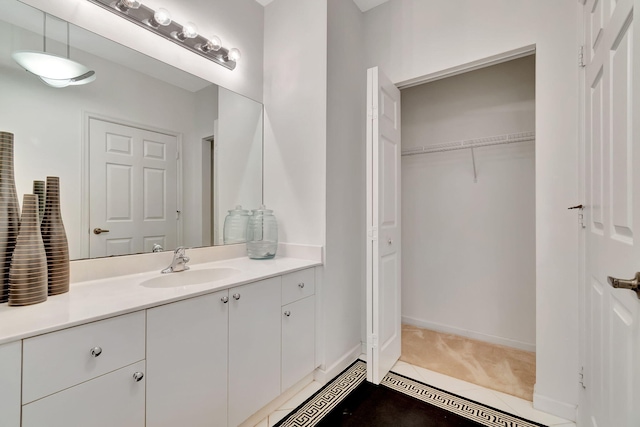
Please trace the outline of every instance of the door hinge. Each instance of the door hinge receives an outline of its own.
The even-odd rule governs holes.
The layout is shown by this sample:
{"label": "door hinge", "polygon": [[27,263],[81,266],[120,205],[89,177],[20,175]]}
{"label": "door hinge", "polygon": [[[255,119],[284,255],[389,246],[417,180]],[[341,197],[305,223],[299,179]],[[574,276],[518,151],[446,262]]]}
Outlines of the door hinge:
{"label": "door hinge", "polygon": [[373,349],[377,349],[378,347],[378,335],[374,334],[370,335],[369,334],[367,342],[369,347]]}
{"label": "door hinge", "polygon": [[377,227],[373,227],[368,230],[368,236],[371,241],[377,241],[378,239],[378,231]]}
{"label": "door hinge", "polygon": [[583,211],[584,207],[581,203],[580,205],[573,206],[568,208],[570,210],[574,210],[574,209],[578,210],[578,221],[581,228],[586,228],[585,224],[584,223],[584,215]]}
{"label": "door hinge", "polygon": [[377,107],[371,107],[370,109],[369,107],[367,114],[367,118],[373,120],[377,120],[378,118],[378,111]]}
{"label": "door hinge", "polygon": [[578,57],[579,67],[582,68],[586,67],[586,65],[584,62],[584,46],[580,46],[578,52]]}
{"label": "door hinge", "polygon": [[585,380],[584,369],[583,365],[580,369],[579,374],[579,383],[583,389],[586,389]]}

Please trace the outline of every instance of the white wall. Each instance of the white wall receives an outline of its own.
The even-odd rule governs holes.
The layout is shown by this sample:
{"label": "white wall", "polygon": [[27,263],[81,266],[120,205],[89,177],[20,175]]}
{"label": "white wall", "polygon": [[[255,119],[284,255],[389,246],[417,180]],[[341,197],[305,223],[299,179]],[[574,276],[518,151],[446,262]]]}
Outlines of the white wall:
{"label": "white wall", "polygon": [[365,168],[366,73],[364,50],[364,16],[352,1],[328,0],[327,114],[327,189],[326,200],[327,222],[323,296],[325,305],[323,324],[326,364],[328,369],[355,348],[360,353],[362,308],[366,299],[363,292],[365,280],[366,197]]}
{"label": "white wall", "polygon": [[268,208],[273,209],[279,225],[279,238],[281,242],[324,245],[325,239],[326,154],[327,80],[327,0],[277,0],[265,7],[264,100],[265,109],[264,162],[264,200]]}
{"label": "white wall", "polygon": [[237,47],[243,55],[235,70],[229,70],[193,53],[85,0],[70,1],[24,0],[24,2],[96,33],[231,90],[261,102],[263,93],[263,24],[264,12],[263,7],[253,0],[191,0],[187,1],[175,0],[146,0],[144,4],[155,9],[162,7],[170,11],[174,20],[183,24],[193,20],[198,26],[200,33],[206,36],[216,34],[221,38],[224,47]]}
{"label": "white wall", "polygon": [[568,418],[574,418],[578,397],[576,378],[578,370],[578,227],[575,215],[566,208],[579,198],[578,183],[578,70],[576,54],[578,43],[578,2],[571,0],[487,0],[480,2],[472,0],[393,0],[365,13],[369,65],[380,65],[394,82],[402,82],[531,45],[536,45],[536,294],[537,305],[536,320],[537,368],[534,406]]}
{"label": "white wall", "polygon": [[[402,157],[402,314],[404,323],[507,345],[531,351],[535,350],[535,152],[533,141],[509,145],[479,148],[474,151],[479,182],[474,183],[471,150],[453,151]],[[402,90],[402,114],[403,150],[454,141],[535,130],[535,58],[531,56]]]}

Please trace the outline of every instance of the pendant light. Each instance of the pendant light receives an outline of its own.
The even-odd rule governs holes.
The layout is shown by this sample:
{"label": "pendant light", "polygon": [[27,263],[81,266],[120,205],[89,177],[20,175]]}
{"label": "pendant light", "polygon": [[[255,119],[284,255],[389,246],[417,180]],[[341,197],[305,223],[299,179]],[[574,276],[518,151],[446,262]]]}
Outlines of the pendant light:
{"label": "pendant light", "polygon": [[82,64],[69,59],[70,48],[69,41],[69,25],[67,22],[67,57],[59,56],[46,52],[46,14],[44,14],[43,37],[43,52],[37,51],[17,51],[12,53],[12,58],[23,68],[27,71],[38,76],[44,83],[52,87],[61,88],[73,85],[81,85],[89,83],[96,79],[95,71],[91,70]]}

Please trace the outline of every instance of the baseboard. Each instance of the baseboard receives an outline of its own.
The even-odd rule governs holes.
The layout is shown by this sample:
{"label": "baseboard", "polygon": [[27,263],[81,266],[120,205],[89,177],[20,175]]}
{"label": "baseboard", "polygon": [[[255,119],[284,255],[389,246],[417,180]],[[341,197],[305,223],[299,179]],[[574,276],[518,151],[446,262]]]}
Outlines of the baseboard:
{"label": "baseboard", "polygon": [[535,352],[536,350],[535,344],[528,343],[510,339],[463,329],[422,320],[404,316],[402,318],[402,323],[422,328],[444,333],[448,333],[482,341],[505,346],[531,352]]}
{"label": "baseboard", "polygon": [[324,385],[325,384],[334,378],[355,361],[358,359],[361,353],[361,344],[359,343],[346,353],[336,362],[327,368],[323,369],[319,368],[314,371],[314,380]]}
{"label": "baseboard", "polygon": [[562,402],[552,398],[538,394],[534,392],[533,399],[533,407],[538,410],[575,422],[577,419],[577,406],[575,405]]}

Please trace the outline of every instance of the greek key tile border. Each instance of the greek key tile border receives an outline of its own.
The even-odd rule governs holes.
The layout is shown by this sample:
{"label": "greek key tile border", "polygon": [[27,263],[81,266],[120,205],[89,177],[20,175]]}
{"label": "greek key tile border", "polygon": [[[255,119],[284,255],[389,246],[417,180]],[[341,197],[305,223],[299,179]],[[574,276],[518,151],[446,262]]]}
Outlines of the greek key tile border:
{"label": "greek key tile border", "polygon": [[381,380],[381,385],[400,392],[420,400],[488,427],[545,427],[544,425],[530,421],[521,418],[447,392],[392,372],[390,372]]}
{"label": "greek key tile border", "polygon": [[286,418],[275,425],[275,427],[312,427],[321,421],[323,417],[339,404],[348,394],[366,379],[366,363],[360,360],[358,360],[313,396],[295,410]]}
{"label": "greek key tile border", "polygon": [[[395,373],[390,371],[382,380],[381,385],[458,415],[487,427],[545,427],[545,426],[495,409]],[[314,427],[352,391],[366,379],[366,363],[358,360],[285,418],[275,425],[275,427]]]}

